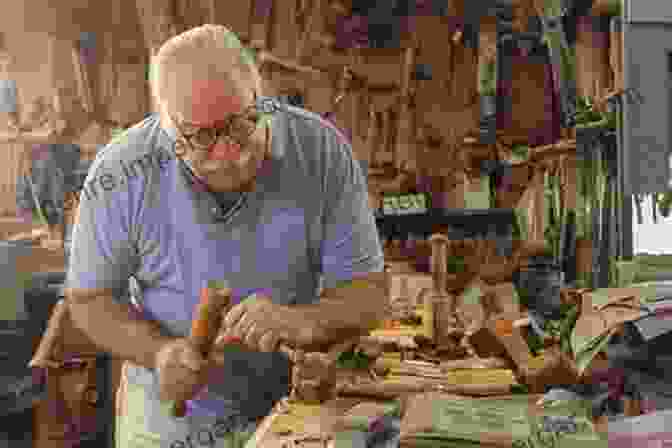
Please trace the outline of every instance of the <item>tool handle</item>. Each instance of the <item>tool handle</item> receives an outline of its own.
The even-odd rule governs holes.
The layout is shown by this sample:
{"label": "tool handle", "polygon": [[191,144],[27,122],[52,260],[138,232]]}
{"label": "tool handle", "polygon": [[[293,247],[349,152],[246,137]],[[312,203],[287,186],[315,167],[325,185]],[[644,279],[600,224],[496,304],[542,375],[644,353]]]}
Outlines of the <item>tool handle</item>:
{"label": "tool handle", "polygon": [[[195,315],[193,319],[190,334],[188,339],[204,357],[207,357],[211,346],[217,333],[222,316],[222,310],[231,305],[232,300],[232,291],[227,288],[215,291],[213,288],[205,287],[201,289],[200,301],[197,306]],[[182,400],[177,400],[173,406],[172,413],[174,417],[185,417],[187,408],[186,402]]]}

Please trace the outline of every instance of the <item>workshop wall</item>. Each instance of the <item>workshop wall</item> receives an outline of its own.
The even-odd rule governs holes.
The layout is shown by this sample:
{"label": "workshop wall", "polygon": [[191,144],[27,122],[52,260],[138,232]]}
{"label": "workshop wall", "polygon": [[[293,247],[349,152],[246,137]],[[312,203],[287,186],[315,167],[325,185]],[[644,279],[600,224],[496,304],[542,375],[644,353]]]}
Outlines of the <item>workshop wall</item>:
{"label": "workshop wall", "polygon": [[[57,6],[53,0],[28,0],[4,15],[0,22],[6,24],[6,46],[16,61],[11,77],[17,78],[20,108],[41,96],[49,99],[57,87],[64,102],[75,97],[70,113],[76,138],[86,145],[83,152],[89,154],[106,141],[113,126],[125,126],[138,121],[152,108],[146,77],[151,55],[168,37],[208,21],[225,24],[239,34],[245,43],[261,50],[260,60],[268,91],[327,116],[352,140],[355,156],[370,168],[372,196],[414,183],[414,178],[457,171],[476,148],[463,142],[478,133],[480,106],[478,99],[478,65],[484,54],[496,53],[496,20],[490,16],[481,18],[481,39],[478,52],[465,45],[459,28],[468,9],[464,1],[449,2],[444,18],[427,14],[396,22],[396,43],[381,42],[380,35],[374,48],[356,48],[358,23],[350,17],[350,2],[241,0],[226,6],[207,0],[120,0],[102,7],[87,0],[72,0]],[[548,65],[523,56],[516,59],[508,86],[512,104],[499,131],[532,139],[545,132],[555,118],[549,98]],[[589,93],[598,84],[603,90],[612,84],[603,74],[609,74],[609,54],[595,42],[595,32],[580,25],[577,47],[577,69],[580,92]],[[21,146],[6,147],[11,166],[0,169],[0,213],[12,214],[16,165]],[[534,0],[514,1],[514,28],[524,32],[535,9]],[[85,47],[83,70],[88,82],[82,82],[70,53],[76,46]],[[29,21],[28,7],[45,12],[34,22]],[[87,114],[78,109],[77,101],[91,106]],[[348,36],[343,35],[343,29],[356,30]],[[447,182],[433,182],[438,189]]]}

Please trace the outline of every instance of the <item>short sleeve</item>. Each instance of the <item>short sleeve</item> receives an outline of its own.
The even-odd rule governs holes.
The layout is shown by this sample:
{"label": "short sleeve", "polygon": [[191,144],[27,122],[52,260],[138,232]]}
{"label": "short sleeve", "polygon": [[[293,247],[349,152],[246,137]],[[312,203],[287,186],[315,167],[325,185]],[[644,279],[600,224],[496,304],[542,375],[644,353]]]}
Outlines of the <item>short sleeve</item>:
{"label": "short sleeve", "polygon": [[367,182],[359,162],[354,160],[351,147],[347,140],[336,131],[330,128],[326,139],[325,174],[325,203],[323,240],[321,245],[323,284],[323,288],[333,288],[341,281],[350,280],[359,275],[375,272],[383,272],[384,268],[383,254],[374,216],[369,205]]}
{"label": "short sleeve", "polygon": [[137,260],[131,223],[132,197],[129,187],[106,190],[102,186],[116,175],[110,170],[105,169],[105,163],[98,161],[91,168],[82,190],[76,220],[73,229],[67,279],[67,287],[75,289],[110,289],[116,292],[124,291],[128,286],[128,279],[136,270]]}

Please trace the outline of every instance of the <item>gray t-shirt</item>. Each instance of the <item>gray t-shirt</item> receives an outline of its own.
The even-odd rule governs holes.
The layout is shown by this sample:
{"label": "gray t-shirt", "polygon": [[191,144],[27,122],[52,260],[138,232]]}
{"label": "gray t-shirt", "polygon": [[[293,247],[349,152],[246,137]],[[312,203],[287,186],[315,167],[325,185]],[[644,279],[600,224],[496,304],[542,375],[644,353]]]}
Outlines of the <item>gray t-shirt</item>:
{"label": "gray t-shirt", "polygon": [[[142,289],[142,305],[146,318],[159,322],[169,335],[187,336],[200,288],[210,280],[227,280],[239,299],[261,289],[279,304],[306,304],[316,302],[321,279],[325,289],[358,273],[383,271],[383,256],[373,215],[369,207],[366,180],[348,142],[334,126],[311,112],[289,106],[273,116],[271,155],[259,175],[255,192],[245,194],[224,214],[212,194],[198,187],[174,155],[174,138],[169,130],[162,130],[158,116],[151,116],[119,137],[100,152],[90,169],[81,198],[78,221],[73,232],[71,258],[67,282],[70,288],[109,288],[119,291],[119,298],[133,275]],[[226,416],[233,414],[257,417],[267,414],[274,402],[288,392],[289,366],[283,355],[245,352],[231,355],[221,374],[221,382],[210,383],[204,394],[192,402],[193,415]],[[133,365],[128,381],[146,386],[149,396],[155,396],[157,380],[154,372]],[[147,416],[150,428],[164,419]]]}

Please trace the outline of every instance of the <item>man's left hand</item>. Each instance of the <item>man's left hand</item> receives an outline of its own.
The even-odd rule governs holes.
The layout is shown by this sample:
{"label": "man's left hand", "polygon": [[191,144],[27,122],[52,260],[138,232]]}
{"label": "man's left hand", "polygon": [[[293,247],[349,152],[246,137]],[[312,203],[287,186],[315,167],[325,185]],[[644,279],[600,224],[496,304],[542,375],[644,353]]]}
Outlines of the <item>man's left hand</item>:
{"label": "man's left hand", "polygon": [[213,348],[213,352],[222,352],[235,341],[251,350],[265,352],[273,352],[278,350],[281,343],[287,344],[293,347],[304,347],[319,343],[322,337],[322,331],[319,327],[318,323],[307,317],[299,310],[295,310],[288,306],[275,304],[266,296],[256,294],[247,298],[229,310],[223,317],[222,324]]}

